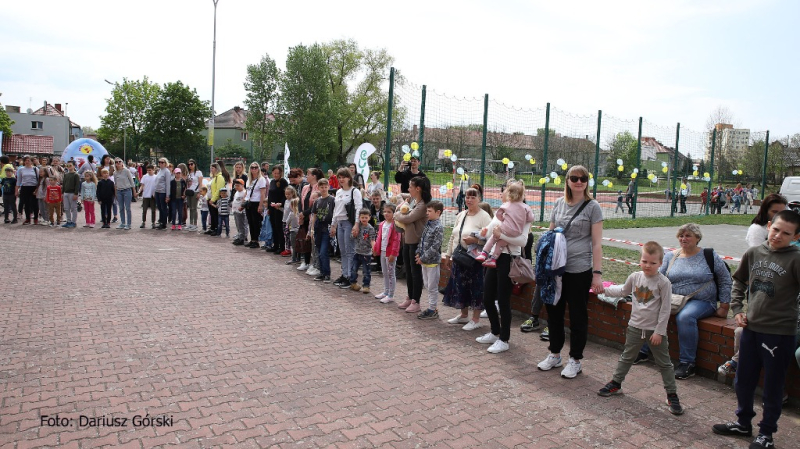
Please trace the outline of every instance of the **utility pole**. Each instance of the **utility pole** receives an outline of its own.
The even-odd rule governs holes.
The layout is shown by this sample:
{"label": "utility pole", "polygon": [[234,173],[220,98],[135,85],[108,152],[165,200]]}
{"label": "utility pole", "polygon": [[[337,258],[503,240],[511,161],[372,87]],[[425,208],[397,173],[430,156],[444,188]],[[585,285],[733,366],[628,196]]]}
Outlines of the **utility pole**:
{"label": "utility pole", "polygon": [[215,67],[216,45],[216,16],[218,0],[213,0],[214,8],[214,23],[213,40],[212,63],[212,90],[211,109],[212,113],[208,135],[208,140],[211,148],[210,153],[211,158],[210,163],[214,163],[214,129],[215,109],[214,111],[215,103]]}

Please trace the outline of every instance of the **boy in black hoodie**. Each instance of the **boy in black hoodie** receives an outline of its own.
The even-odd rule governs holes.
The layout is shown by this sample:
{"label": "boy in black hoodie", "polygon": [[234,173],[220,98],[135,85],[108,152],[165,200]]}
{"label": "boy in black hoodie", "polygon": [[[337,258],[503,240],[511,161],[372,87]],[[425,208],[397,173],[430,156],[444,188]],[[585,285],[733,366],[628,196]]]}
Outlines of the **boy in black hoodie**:
{"label": "boy in black hoodie", "polygon": [[[749,248],[742,258],[740,265],[733,275],[733,286],[731,296],[731,306],[737,325],[744,328],[741,339],[739,364],[736,372],[735,383],[738,405],[736,412],[738,421],[714,425],[712,430],[717,434],[726,435],[752,436],[751,422],[756,414],[753,407],[755,390],[763,367],[764,371],[763,412],[758,435],[749,448],[774,448],[772,434],[777,431],[777,422],[781,414],[782,402],[786,372],[794,356],[796,327],[798,312],[797,298],[800,293],[800,248],[790,244],[800,236],[800,215],[792,211],[785,210],[776,214],[768,224],[769,231],[768,240],[761,245]],[[743,313],[743,303],[747,296],[748,312]]]}
{"label": "boy in black hoodie", "polygon": [[114,182],[109,179],[109,171],[104,168],[101,172],[101,178],[98,182],[97,189],[97,198],[100,203],[101,213],[101,219],[103,224],[100,228],[110,228],[112,207],[116,193]]}

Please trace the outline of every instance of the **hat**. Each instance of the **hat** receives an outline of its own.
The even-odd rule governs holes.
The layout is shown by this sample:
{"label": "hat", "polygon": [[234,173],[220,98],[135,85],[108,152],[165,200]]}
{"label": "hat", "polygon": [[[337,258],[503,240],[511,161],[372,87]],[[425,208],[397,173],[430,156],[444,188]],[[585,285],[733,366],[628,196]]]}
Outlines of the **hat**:
{"label": "hat", "polygon": [[224,187],[220,189],[220,192],[226,192],[227,194],[228,190],[226,187],[225,187]]}
{"label": "hat", "polygon": [[245,185],[245,184],[244,180],[240,179],[238,179],[234,181],[235,184],[239,184],[243,186]]}
{"label": "hat", "polygon": [[179,174],[181,173],[181,169],[179,168],[175,168],[174,171],[175,174]]}

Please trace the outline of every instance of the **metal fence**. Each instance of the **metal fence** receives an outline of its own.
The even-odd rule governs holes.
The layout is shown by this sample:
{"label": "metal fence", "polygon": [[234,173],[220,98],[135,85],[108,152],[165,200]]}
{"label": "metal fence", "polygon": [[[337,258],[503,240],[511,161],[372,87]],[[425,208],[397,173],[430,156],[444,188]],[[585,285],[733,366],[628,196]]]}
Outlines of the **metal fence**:
{"label": "metal fence", "polygon": [[484,200],[496,208],[500,205],[502,186],[510,179],[523,180],[527,190],[526,200],[541,221],[547,220],[555,200],[563,194],[566,170],[572,165],[583,165],[593,174],[589,184],[593,195],[600,204],[605,218],[669,217],[710,213],[710,191],[718,185],[755,184],[762,199],[767,188],[767,150],[770,146],[769,132],[750,132],[745,154],[736,154],[723,147],[716,129],[709,132],[684,129],[679,123],[669,126],[656,125],[642,118],[626,119],[606,115],[600,110],[594,115],[584,116],[557,109],[548,103],[541,108],[527,109],[507,105],[490,97],[458,98],[397,78],[392,67],[390,78],[390,98],[386,142],[382,150],[384,183],[393,194],[399,194],[399,186],[393,183],[393,175],[401,162],[415,155],[420,161],[420,167],[432,181],[434,198],[443,202],[448,210],[444,221],[449,225],[458,207],[456,200],[460,184],[480,184],[484,190]]}

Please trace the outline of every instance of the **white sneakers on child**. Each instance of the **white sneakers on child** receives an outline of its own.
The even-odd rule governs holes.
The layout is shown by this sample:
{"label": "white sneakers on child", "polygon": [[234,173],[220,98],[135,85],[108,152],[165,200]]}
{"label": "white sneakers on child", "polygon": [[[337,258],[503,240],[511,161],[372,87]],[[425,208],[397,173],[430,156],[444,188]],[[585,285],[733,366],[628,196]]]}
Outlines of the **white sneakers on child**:
{"label": "white sneakers on child", "polygon": [[548,357],[537,365],[539,370],[546,371],[550,370],[555,367],[562,367],[562,360],[560,355],[548,354]]}

